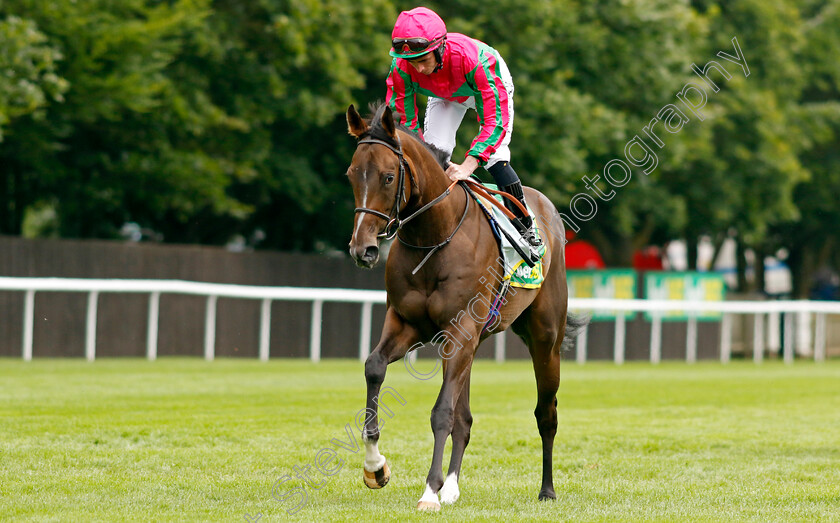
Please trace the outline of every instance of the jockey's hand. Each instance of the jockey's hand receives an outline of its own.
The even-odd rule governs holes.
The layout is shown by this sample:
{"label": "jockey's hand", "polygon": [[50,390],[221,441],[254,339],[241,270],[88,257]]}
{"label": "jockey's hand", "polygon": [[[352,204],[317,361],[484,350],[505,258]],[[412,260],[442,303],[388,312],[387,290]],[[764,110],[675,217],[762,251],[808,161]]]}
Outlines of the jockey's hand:
{"label": "jockey's hand", "polygon": [[446,171],[447,176],[453,181],[464,180],[470,177],[470,176],[478,166],[478,160],[472,156],[468,156],[462,164],[453,163],[452,161]]}

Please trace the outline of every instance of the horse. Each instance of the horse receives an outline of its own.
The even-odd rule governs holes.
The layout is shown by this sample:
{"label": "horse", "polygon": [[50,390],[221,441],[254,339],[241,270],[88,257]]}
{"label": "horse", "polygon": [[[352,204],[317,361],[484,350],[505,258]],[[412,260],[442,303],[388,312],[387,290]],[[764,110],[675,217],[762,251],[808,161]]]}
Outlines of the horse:
{"label": "horse", "polygon": [[[546,196],[531,188],[525,187],[526,200],[537,215],[559,226],[549,233],[542,233],[547,248],[542,260],[545,280],[538,289],[517,288],[501,299],[493,330],[485,328],[485,318],[491,315],[490,299],[474,299],[497,290],[494,279],[486,277],[486,269],[500,267],[499,249],[488,221],[466,190],[454,189],[443,169],[448,159],[405,127],[397,125],[390,107],[380,103],[372,118],[365,120],[351,104],[346,113],[349,134],[358,140],[347,174],[356,202],[353,235],[348,250],[358,266],[370,269],[379,262],[380,241],[395,238],[385,263],[386,315],[380,340],[365,362],[366,410],[362,439],[365,445],[363,483],[373,490],[387,485],[391,471],[379,448],[378,396],[389,364],[394,363],[425,342],[436,341],[449,348],[442,355],[442,386],[430,416],[434,442],[431,465],[417,509],[435,511],[458,500],[461,463],[470,438],[472,419],[469,400],[471,368],[478,344],[487,337],[510,327],[528,346],[536,379],[537,401],[534,413],[542,443],[542,481],[538,500],[556,499],[552,470],[554,441],[557,429],[557,397],[561,352],[573,329],[581,325],[580,320],[567,312],[568,295],[564,254],[565,236],[557,210]],[[447,476],[442,475],[444,444],[451,435],[452,445]]]}

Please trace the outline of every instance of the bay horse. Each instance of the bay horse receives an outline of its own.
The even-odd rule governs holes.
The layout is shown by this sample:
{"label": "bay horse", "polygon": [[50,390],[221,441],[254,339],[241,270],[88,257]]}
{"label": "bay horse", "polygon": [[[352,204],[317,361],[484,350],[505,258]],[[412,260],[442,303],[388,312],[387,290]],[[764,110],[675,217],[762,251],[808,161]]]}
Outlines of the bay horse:
{"label": "bay horse", "polygon": [[[465,190],[453,189],[443,169],[446,159],[412,132],[396,125],[391,108],[381,103],[370,120],[363,119],[352,104],[346,114],[349,133],[357,139],[357,146],[347,173],[354,195],[356,211],[349,251],[358,266],[371,268],[378,262],[380,240],[397,236],[387,257],[385,281],[387,295],[385,320],[380,340],[365,362],[367,391],[365,423],[362,438],[365,444],[364,483],[372,489],[386,486],[391,472],[379,448],[378,396],[389,364],[401,359],[417,344],[431,341],[448,342],[454,349],[442,355],[443,383],[430,417],[435,446],[424,492],[417,505],[418,510],[440,510],[440,503],[454,503],[460,495],[458,483],[463,455],[469,441],[472,421],[469,402],[470,372],[478,344],[492,333],[483,329],[493,296],[477,302],[471,298],[496,292],[486,277],[487,268],[500,268],[499,250],[489,222]],[[556,395],[559,385],[559,369],[563,339],[579,326],[579,319],[567,314],[567,290],[563,227],[556,210],[548,198],[536,190],[525,187],[526,200],[537,215],[561,226],[542,236],[547,245],[543,260],[544,281],[538,289],[513,288],[501,305],[494,332],[501,332],[509,327],[526,342],[533,362],[537,388],[535,416],[542,443],[542,483],[538,499],[555,499],[552,470],[552,450],[557,427]],[[447,437],[453,437],[447,478],[442,473],[443,454]]]}

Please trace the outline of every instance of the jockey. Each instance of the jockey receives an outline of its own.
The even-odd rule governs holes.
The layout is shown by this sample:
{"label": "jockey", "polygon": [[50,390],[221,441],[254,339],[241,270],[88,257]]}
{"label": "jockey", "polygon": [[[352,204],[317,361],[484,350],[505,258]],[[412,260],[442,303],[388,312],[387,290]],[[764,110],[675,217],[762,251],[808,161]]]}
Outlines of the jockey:
{"label": "jockey", "polygon": [[[450,163],[446,173],[452,181],[467,179],[478,166],[484,166],[492,176],[500,189],[514,196],[524,205],[525,201],[521,183],[510,163],[510,143],[513,124],[513,101],[514,85],[506,64],[498,52],[484,43],[459,33],[447,33],[443,20],[429,8],[420,7],[400,13],[392,33],[392,64],[387,80],[386,102],[400,117],[400,123],[419,134],[416,94],[428,95],[423,136],[426,142],[451,155],[455,147],[456,132],[467,110],[476,110],[481,130],[473,141],[463,163]],[[514,222],[535,260],[540,256],[536,253],[543,242],[535,235],[532,218],[525,215],[505,197],[505,204],[517,217]]]}

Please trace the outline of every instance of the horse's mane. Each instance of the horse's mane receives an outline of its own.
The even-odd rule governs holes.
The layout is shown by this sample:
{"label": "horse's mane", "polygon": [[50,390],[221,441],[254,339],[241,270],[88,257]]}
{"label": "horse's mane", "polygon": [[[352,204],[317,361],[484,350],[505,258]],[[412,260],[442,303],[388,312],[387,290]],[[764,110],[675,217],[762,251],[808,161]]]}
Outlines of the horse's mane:
{"label": "horse's mane", "polygon": [[[367,131],[358,139],[369,137],[381,140],[394,146],[395,148],[399,146],[388,134],[381,124],[381,120],[387,104],[383,102],[370,103],[369,109],[373,114],[372,118],[368,121],[369,126]],[[397,129],[406,133],[432,153],[432,154],[442,169],[446,170],[449,159],[449,155],[436,147],[423,141],[418,134],[407,127],[398,123],[400,119],[397,114],[394,114],[395,126]]]}

